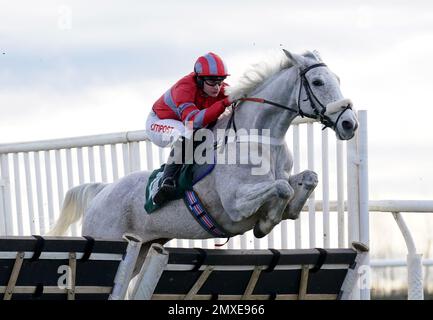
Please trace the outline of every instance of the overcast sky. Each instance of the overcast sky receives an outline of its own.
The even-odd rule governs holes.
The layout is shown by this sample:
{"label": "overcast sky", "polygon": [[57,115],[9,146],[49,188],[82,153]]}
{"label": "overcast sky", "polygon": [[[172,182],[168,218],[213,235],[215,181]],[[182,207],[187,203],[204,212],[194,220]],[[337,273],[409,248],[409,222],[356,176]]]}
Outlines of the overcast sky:
{"label": "overcast sky", "polygon": [[433,195],[433,96],[433,5],[431,1],[188,1],[45,1],[0,1],[0,143],[64,137],[143,129],[146,117],[154,101],[179,78],[191,71],[195,58],[209,51],[214,51],[225,59],[234,81],[249,64],[258,60],[270,50],[284,48],[294,52],[317,49],[331,69],[340,76],[343,94],[353,100],[356,108],[368,110],[370,151],[369,158],[371,199],[431,199]]}

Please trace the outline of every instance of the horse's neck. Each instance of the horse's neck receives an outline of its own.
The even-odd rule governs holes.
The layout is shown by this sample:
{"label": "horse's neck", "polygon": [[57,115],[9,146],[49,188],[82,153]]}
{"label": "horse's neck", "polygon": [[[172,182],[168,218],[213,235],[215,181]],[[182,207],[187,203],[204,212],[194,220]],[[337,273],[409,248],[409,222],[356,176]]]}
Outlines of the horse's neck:
{"label": "horse's neck", "polygon": [[[269,129],[271,137],[277,139],[283,139],[292,121],[297,115],[297,113],[279,108],[268,104],[262,104],[254,102],[246,101],[240,105],[235,114],[235,119],[237,128],[243,128],[247,130],[256,129]],[[296,80],[297,74],[295,68],[290,68],[281,71],[268,79],[252,92],[249,96],[268,100],[297,110],[295,89],[297,84]]]}

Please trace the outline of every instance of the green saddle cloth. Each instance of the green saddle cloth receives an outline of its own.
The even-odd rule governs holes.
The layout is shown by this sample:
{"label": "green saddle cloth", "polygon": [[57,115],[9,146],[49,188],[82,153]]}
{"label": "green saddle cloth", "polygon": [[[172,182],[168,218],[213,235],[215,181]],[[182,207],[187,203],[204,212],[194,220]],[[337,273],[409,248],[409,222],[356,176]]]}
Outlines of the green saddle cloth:
{"label": "green saddle cloth", "polygon": [[[153,203],[152,196],[156,191],[160,180],[163,175],[165,164],[164,164],[158,169],[154,170],[150,177],[148,183],[146,187],[146,200],[144,208],[148,214],[153,212],[161,207]],[[193,164],[189,164],[183,166],[177,179],[177,188],[175,197],[169,201],[183,198],[186,190],[192,190],[193,184],[193,179],[194,167],[197,166]]]}

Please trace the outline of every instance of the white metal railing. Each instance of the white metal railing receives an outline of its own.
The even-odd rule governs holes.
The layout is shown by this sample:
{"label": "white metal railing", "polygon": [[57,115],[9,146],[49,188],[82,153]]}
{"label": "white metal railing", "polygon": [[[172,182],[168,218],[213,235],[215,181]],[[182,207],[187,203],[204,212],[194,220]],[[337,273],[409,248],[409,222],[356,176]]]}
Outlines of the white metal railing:
{"label": "white metal railing", "polygon": [[378,201],[375,203],[371,203],[370,210],[377,212],[391,212],[401,232],[406,243],[408,253],[406,258],[407,270],[408,296],[409,300],[424,300],[424,294],[423,290],[424,288],[422,268],[423,265],[422,254],[418,253],[413,239],[408,227],[405,222],[401,213],[404,212],[424,212],[433,213],[433,201],[408,200],[403,201],[384,200],[386,201]]}
{"label": "white metal railing", "polygon": [[[373,259],[371,260],[370,261],[370,266],[373,268],[379,268],[398,267],[405,267],[409,266],[407,260],[401,259]],[[422,266],[427,267],[432,267],[433,265],[433,259],[422,259]]]}
{"label": "white metal railing", "polygon": [[[92,136],[0,145],[1,175],[5,185],[2,189],[3,198],[2,215],[3,220],[1,234],[23,234],[44,233],[55,220],[62,202],[64,193],[74,185],[95,181],[110,182],[133,171],[146,169],[151,170],[165,161],[164,150],[153,146],[148,139],[145,130]],[[300,119],[295,121],[290,133],[293,139],[287,139],[294,153],[294,172],[297,173],[307,168],[314,169],[321,163],[320,169],[324,178],[309,202],[308,222],[305,218],[294,221],[284,221],[279,228],[279,236],[274,232],[264,240],[252,239],[254,249],[267,246],[289,248],[291,235],[295,235],[293,240],[294,248],[322,246],[327,247],[331,245],[330,212],[326,205],[330,197],[329,141],[327,129],[321,133],[322,150],[315,144],[318,128],[314,131],[313,123],[309,120]],[[352,172],[356,167],[358,159],[356,143],[351,142],[352,149],[348,150],[345,160],[344,153],[345,143],[334,140],[336,166],[330,170],[334,172],[333,187],[339,204],[338,215],[338,230],[335,235],[339,242],[333,245],[346,246],[346,240],[358,240],[359,221],[352,222],[359,215],[357,206],[353,205],[348,209],[350,225],[356,227],[347,234],[345,216],[343,206],[345,194],[345,181],[344,163],[353,161],[354,165],[347,165],[348,177],[356,176],[358,172]],[[318,219],[314,205],[314,197],[321,194],[325,204],[323,211],[323,221],[321,226],[315,225]],[[240,245],[236,239],[229,241],[228,248],[251,247],[251,235],[240,236]],[[303,126],[307,126],[306,139],[301,139]],[[207,239],[200,244],[205,247],[213,246]],[[77,226],[72,227],[72,235],[79,235]],[[303,233],[308,234],[308,244],[304,243]],[[317,239],[318,229],[322,229],[321,238]],[[199,245],[194,241],[189,241],[187,245]],[[176,245],[185,245],[181,239]],[[141,164],[144,158],[147,166]],[[352,181],[346,183],[351,186]]]}
{"label": "white metal railing", "polygon": [[[63,200],[64,193],[74,185],[95,181],[110,182],[133,171],[141,169],[140,157],[138,144],[141,140],[145,146],[146,154],[146,169],[152,169],[155,158],[152,145],[144,131],[129,132],[83,137],[0,145],[1,185],[2,190],[0,194],[3,200],[0,206],[1,220],[0,234],[31,234],[38,233],[43,234],[55,220]],[[163,162],[164,154],[162,149],[157,152],[159,163]],[[77,227],[73,226],[72,235],[78,235]]]}
{"label": "white metal railing", "polygon": [[[401,213],[433,213],[433,200],[370,200],[368,204],[369,212],[384,212],[392,214],[401,232],[406,243],[408,253],[407,254],[406,260],[386,259],[377,259],[370,262],[370,266],[375,268],[392,267],[407,267],[408,300],[420,300],[424,299],[423,288],[424,287],[423,280],[422,266],[433,266],[433,259],[422,259],[422,254],[417,252],[416,246],[409,229],[405,222]],[[331,200],[329,207],[331,211],[337,210],[337,203]],[[316,202],[316,210],[321,211],[323,206],[321,202]],[[305,206],[303,210],[308,210]]]}
{"label": "white metal railing", "polygon": [[[139,170],[152,170],[165,161],[165,150],[153,145],[148,139],[145,130],[92,136],[0,145],[0,235],[13,235],[44,234],[53,223],[58,214],[65,192],[74,185],[95,181],[112,182],[131,172]],[[296,119],[288,132],[287,142],[294,155],[294,173],[298,173],[307,168],[318,172],[321,182],[308,202],[308,213],[302,213],[300,218],[295,221],[284,221],[263,239],[255,239],[251,232],[231,239],[227,248],[265,248],[346,247],[353,241],[361,241],[369,245],[367,142],[367,111],[358,111],[360,126],[355,138],[346,143],[328,137],[328,129],[322,131],[320,127],[308,119]],[[175,246],[201,246],[207,248],[224,240],[173,240],[168,244]],[[78,227],[74,224],[70,234],[79,235]],[[361,298],[369,298],[369,291],[361,293]],[[330,199],[337,199],[333,203]]]}

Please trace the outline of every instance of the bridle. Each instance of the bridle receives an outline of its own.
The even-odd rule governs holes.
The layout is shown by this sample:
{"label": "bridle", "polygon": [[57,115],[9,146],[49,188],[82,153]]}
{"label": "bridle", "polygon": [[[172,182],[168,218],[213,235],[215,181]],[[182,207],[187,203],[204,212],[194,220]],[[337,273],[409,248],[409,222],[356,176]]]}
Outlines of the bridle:
{"label": "bridle", "polygon": [[[307,68],[300,70],[299,75],[299,82],[300,80],[299,91],[297,101],[298,110],[266,99],[254,97],[249,97],[241,98],[232,104],[232,113],[225,129],[226,133],[224,141],[225,145],[228,140],[227,132],[232,126],[236,134],[237,130],[235,120],[235,111],[242,101],[248,101],[271,105],[276,107],[294,112],[300,115],[300,116],[318,120],[324,125],[323,130],[329,127],[335,130],[339,120],[344,113],[348,110],[352,110],[352,106],[350,102],[347,105],[340,108],[341,110],[335,122],[330,119],[329,114],[333,114],[338,111],[333,110],[329,112],[326,106],[320,101],[314,93],[306,77],[307,72],[315,68],[328,66],[324,63],[318,63],[307,67]],[[307,99],[302,101],[310,101],[314,114],[309,114],[302,111],[301,106],[301,97],[302,87],[306,91]],[[214,148],[217,148],[217,143],[215,141]]]}
{"label": "bridle", "polygon": [[[335,130],[338,122],[341,117],[347,110],[352,109],[350,103],[343,107],[335,122],[333,122],[327,114],[327,107],[317,98],[312,89],[306,77],[306,73],[312,69],[319,67],[327,67],[325,63],[318,63],[308,67],[303,70],[301,70],[299,75],[300,77],[301,85],[299,86],[298,101],[297,100],[298,108],[298,112],[301,117],[305,117],[319,120],[324,126],[322,130],[327,129],[325,128],[330,127]],[[309,100],[312,108],[314,112],[314,115],[304,113],[301,108],[301,90],[303,86],[307,96],[307,100]],[[318,108],[315,102],[322,108],[320,109]]]}
{"label": "bridle", "polygon": [[[298,108],[297,110],[284,105],[261,98],[247,97],[239,99],[241,101],[250,101],[264,104],[268,104],[277,107],[297,113],[302,117],[312,118],[313,119],[318,120],[324,125],[323,130],[329,127],[335,130],[338,122],[343,114],[348,110],[353,108],[349,102],[346,106],[342,107],[340,112],[335,122],[330,119],[329,114],[333,114],[334,112],[329,113],[326,106],[320,101],[314,93],[306,77],[307,72],[318,67],[326,67],[326,63],[317,63],[299,71],[299,79],[300,83],[297,104]],[[302,87],[306,91],[307,98],[305,101],[309,100],[314,113],[315,114],[309,114],[302,111],[301,104],[301,97]],[[233,105],[231,119],[229,121],[229,128],[234,121],[234,115],[237,105]]]}

